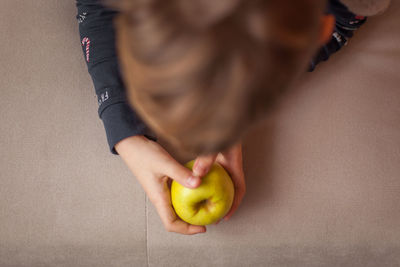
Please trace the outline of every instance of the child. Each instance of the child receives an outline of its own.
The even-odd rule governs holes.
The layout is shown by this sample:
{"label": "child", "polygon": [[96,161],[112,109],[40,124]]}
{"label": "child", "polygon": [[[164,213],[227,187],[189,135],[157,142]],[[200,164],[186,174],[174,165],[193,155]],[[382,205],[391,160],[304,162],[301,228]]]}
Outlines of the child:
{"label": "child", "polygon": [[[233,206],[224,219],[229,219],[238,207],[245,193],[245,187],[240,140],[248,127],[266,114],[282,91],[290,87],[292,81],[308,67],[312,71],[315,66],[345,45],[355,30],[365,22],[365,17],[355,15],[337,0],[329,1],[328,6],[321,0],[222,0],[218,1],[204,0],[191,1],[187,0],[164,1],[160,0],[124,0],[114,4],[120,13],[104,7],[98,0],[77,0],[78,18],[84,55],[98,96],[99,116],[103,121],[111,151],[121,156],[141,184],[150,200],[155,206],[166,230],[186,234],[204,233],[206,227],[190,225],[178,219],[171,206],[168,180],[173,179],[185,186],[195,188],[201,183],[200,178],[205,175],[214,161],[221,163],[230,174],[235,185],[235,197]],[[176,146],[199,155],[192,172],[179,164],[156,142],[155,135],[150,128]],[[346,4],[362,15],[372,15],[383,10],[390,1],[356,0],[345,0]],[[122,81],[115,51],[118,50],[124,81]],[[116,17],[116,34],[112,23]],[[132,110],[129,101],[138,113]]]}

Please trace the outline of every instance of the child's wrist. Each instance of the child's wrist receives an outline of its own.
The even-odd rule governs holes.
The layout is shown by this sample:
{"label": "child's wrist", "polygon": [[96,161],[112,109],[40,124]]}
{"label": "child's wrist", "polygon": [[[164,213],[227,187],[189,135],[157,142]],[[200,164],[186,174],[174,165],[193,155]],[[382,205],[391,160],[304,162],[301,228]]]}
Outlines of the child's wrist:
{"label": "child's wrist", "polygon": [[125,154],[129,151],[131,150],[131,148],[141,143],[150,141],[149,140],[149,139],[142,135],[138,135],[134,136],[131,136],[121,140],[115,145],[115,149],[121,156]]}

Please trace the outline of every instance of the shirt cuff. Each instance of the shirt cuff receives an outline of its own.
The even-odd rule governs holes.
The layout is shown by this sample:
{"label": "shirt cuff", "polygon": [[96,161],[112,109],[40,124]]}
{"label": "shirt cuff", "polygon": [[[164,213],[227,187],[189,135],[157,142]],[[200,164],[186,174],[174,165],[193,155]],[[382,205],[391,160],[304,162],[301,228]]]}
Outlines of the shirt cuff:
{"label": "shirt cuff", "polygon": [[155,135],[132,110],[126,103],[122,102],[110,105],[104,109],[101,113],[101,118],[103,122],[105,128],[107,139],[109,146],[110,150],[113,154],[118,155],[117,151],[115,149],[115,145],[120,141],[128,137],[140,135],[144,135],[151,140],[155,141],[157,140]]}

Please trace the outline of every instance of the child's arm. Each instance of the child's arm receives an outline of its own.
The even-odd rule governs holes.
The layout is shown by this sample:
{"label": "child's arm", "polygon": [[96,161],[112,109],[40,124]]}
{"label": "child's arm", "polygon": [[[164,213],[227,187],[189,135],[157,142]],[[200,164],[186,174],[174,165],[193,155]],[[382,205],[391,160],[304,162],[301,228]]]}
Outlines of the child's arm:
{"label": "child's arm", "polygon": [[313,71],[320,62],[328,60],[331,55],[337,52],[344,46],[348,43],[349,39],[353,37],[354,32],[358,29],[365,23],[367,19],[366,17],[357,15],[353,13],[343,4],[338,0],[330,0],[328,7],[328,13],[333,14],[336,20],[334,31],[333,31],[331,40],[321,48],[311,62],[310,66],[309,71]]}
{"label": "child's arm", "polygon": [[85,60],[90,74],[94,84],[99,106],[98,113],[104,125],[110,150],[116,155],[115,144],[127,137],[139,135],[144,135],[152,139],[156,138],[127,103],[124,86],[120,74],[116,55],[113,23],[113,19],[117,13],[101,5],[98,0],[78,0],[77,5],[78,13],[77,17],[79,25],[80,39]]}

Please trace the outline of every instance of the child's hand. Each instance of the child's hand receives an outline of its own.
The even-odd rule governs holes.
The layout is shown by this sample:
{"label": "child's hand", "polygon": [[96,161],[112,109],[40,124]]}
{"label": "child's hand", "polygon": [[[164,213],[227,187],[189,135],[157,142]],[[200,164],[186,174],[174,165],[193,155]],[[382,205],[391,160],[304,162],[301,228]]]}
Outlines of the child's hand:
{"label": "child's hand", "polygon": [[235,194],[233,204],[230,210],[224,218],[225,221],[229,219],[238,208],[245,194],[246,190],[245,180],[244,175],[242,161],[242,151],[241,144],[238,144],[225,151],[220,153],[207,156],[202,156],[197,158],[194,164],[193,169],[193,173],[197,176],[202,177],[207,174],[211,167],[214,162],[215,161],[222,165],[231,177],[235,188]]}
{"label": "child's hand", "polygon": [[177,162],[157,143],[149,140],[142,136],[133,136],[125,139],[119,142],[115,147],[117,151],[141,184],[149,199],[156,208],[166,230],[170,232],[175,232],[188,235],[206,232],[206,227],[191,225],[179,219],[172,207],[171,202],[169,184],[169,178],[173,179],[185,187],[194,188],[200,185],[201,181],[199,177],[195,177],[191,171]]}

